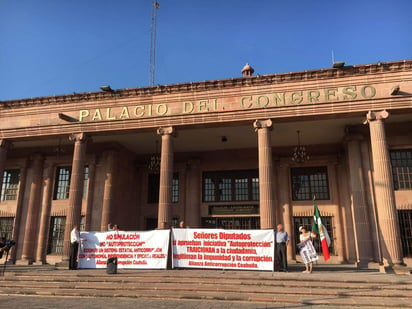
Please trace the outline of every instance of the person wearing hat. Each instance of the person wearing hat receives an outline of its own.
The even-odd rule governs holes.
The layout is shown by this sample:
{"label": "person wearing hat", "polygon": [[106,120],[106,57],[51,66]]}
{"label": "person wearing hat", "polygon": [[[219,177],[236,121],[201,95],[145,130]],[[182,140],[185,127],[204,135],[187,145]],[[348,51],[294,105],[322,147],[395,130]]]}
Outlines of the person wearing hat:
{"label": "person wearing hat", "polygon": [[[303,243],[308,240],[316,237],[316,235],[310,232],[310,233],[307,232],[305,227],[304,226],[300,226],[299,228],[300,236],[300,243]],[[312,273],[313,266],[313,262],[311,260],[309,263],[305,263],[306,269],[302,272],[305,273]]]}

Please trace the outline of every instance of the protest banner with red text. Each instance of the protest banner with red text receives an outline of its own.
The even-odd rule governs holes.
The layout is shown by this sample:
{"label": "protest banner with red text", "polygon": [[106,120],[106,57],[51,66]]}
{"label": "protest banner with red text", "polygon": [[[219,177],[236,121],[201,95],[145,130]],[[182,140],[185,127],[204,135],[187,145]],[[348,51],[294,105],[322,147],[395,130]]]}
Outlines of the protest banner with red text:
{"label": "protest banner with red text", "polygon": [[133,232],[120,231],[102,232],[82,232],[80,236],[82,240],[79,250],[78,268],[106,268],[107,259],[113,257],[117,257],[118,261],[118,268],[128,268],[165,269],[167,264],[167,259],[170,230],[153,230],[155,231]]}
{"label": "protest banner with red text", "polygon": [[274,251],[274,234],[273,230],[234,230],[212,229],[172,229],[173,267],[192,268],[207,268],[249,270],[269,270],[273,271]]}

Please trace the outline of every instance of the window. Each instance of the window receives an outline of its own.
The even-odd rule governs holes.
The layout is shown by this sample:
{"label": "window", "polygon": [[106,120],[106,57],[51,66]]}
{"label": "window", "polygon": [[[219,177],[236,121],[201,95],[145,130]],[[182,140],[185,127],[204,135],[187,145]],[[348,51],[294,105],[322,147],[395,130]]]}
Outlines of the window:
{"label": "window", "polygon": [[[301,226],[305,227],[306,231],[310,232],[312,227],[313,221],[313,217],[293,217],[294,221],[294,225],[295,243],[300,243],[300,238],[299,227]],[[332,225],[332,217],[322,216],[322,222],[324,226],[325,226],[331,240],[331,244],[329,247],[329,251],[330,255],[334,255],[334,237]],[[320,238],[318,234],[317,236],[313,241],[314,246],[319,255],[322,255],[322,248]],[[296,253],[298,253],[298,249],[296,246]]]}
{"label": "window", "polygon": [[19,182],[20,175],[20,171],[17,169],[14,169],[10,170],[5,170],[3,174],[3,182],[1,190],[1,196],[0,201],[3,200],[16,200],[17,198]]}
{"label": "window", "polygon": [[82,215],[81,218],[80,227],[79,225],[79,230],[80,232],[84,232],[85,230],[85,216]]}
{"label": "window", "polygon": [[412,150],[396,150],[390,152],[392,166],[392,170],[394,186],[394,190],[403,190],[412,189]]}
{"label": "window", "polygon": [[210,202],[215,201],[216,197],[215,196],[215,184],[212,178],[205,178],[204,176],[203,183],[203,198],[204,202]]}
{"label": "window", "polygon": [[412,257],[412,210],[398,210],[398,214],[400,229],[401,240],[403,252],[403,256],[406,257]]}
{"label": "window", "polygon": [[317,200],[329,200],[329,192],[327,171],[327,167],[306,167],[304,168],[291,168],[292,188],[292,200],[298,201],[299,200],[312,200],[315,195]]}
{"label": "window", "polygon": [[58,167],[56,173],[56,179],[55,186],[54,195],[53,199],[56,200],[68,199],[69,197],[70,184],[71,174],[71,167]]}
{"label": "window", "polygon": [[63,252],[63,247],[64,237],[65,227],[66,217],[62,216],[52,216],[51,219],[50,230],[49,235],[48,248],[47,253],[50,254],[62,254]]}
{"label": "window", "polygon": [[1,217],[0,220],[0,237],[4,237],[8,240],[12,239],[12,235],[14,222],[14,218],[12,217]]}
{"label": "window", "polygon": [[89,169],[88,166],[86,166],[84,172],[84,180],[83,195],[84,200],[87,196],[88,186],[89,173]]}
{"label": "window", "polygon": [[222,202],[245,201],[259,201],[259,185],[258,170],[242,170],[240,171],[208,172],[203,172],[203,202]]}
{"label": "window", "polygon": [[249,197],[248,182],[248,178],[238,178],[240,179],[235,179],[235,191],[237,195],[239,201],[247,201]]}
{"label": "window", "polygon": [[174,173],[173,178],[172,195],[172,201],[173,203],[177,203],[179,200],[179,177],[178,173]]}
{"label": "window", "polygon": [[[160,178],[160,174],[149,174],[148,179],[148,203],[158,203],[159,201],[159,196]],[[179,176],[178,172],[173,174],[172,196],[172,202],[174,203],[178,203],[179,199]]]}
{"label": "window", "polygon": [[212,218],[202,217],[202,228],[213,228],[234,229],[260,229],[260,217],[216,217]]}
{"label": "window", "polygon": [[[69,197],[71,177],[72,167],[58,167],[56,171],[56,179],[53,199],[56,200],[68,199]],[[84,173],[83,198],[86,198],[87,194],[88,182],[89,174],[89,170],[88,166],[85,166]]]}

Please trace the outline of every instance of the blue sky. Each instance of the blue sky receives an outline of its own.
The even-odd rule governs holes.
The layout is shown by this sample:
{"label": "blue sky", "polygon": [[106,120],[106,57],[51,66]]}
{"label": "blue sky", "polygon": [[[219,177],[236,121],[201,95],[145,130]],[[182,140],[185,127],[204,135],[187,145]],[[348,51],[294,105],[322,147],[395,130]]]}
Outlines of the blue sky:
{"label": "blue sky", "polygon": [[[255,73],[264,74],[288,72],[330,67],[332,49],[336,60],[345,61],[348,65],[412,59],[412,0],[375,1],[367,0],[324,1],[296,0],[285,1],[267,0],[203,0],[158,0],[161,6],[158,12],[156,69],[155,84],[168,84],[238,77],[241,69],[247,61],[255,68]],[[99,91],[100,86],[110,84],[113,89],[141,87],[150,85],[150,31],[152,0],[0,0],[0,101],[5,100],[93,91]]]}

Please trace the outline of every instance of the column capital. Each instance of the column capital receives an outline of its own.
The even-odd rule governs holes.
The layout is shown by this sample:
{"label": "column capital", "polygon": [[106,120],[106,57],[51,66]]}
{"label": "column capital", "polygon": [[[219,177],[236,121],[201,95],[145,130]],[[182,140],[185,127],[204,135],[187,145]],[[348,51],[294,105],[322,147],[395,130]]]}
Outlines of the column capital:
{"label": "column capital", "polygon": [[163,135],[171,135],[175,133],[175,131],[174,127],[170,126],[171,127],[159,127],[157,130],[157,134],[162,136]]}
{"label": "column capital", "polygon": [[12,143],[9,140],[5,139],[0,139],[0,148],[5,148],[3,149],[8,150],[12,147]]}
{"label": "column capital", "polygon": [[267,119],[265,120],[255,120],[253,124],[255,131],[256,131],[263,128],[272,128],[272,123],[271,119]]}
{"label": "column capital", "polygon": [[73,142],[84,142],[91,138],[85,133],[83,132],[81,133],[74,133],[69,136],[69,140]]}
{"label": "column capital", "polygon": [[366,115],[366,121],[363,123],[369,123],[376,120],[384,120],[388,118],[390,113],[385,110],[377,112],[371,111],[369,111]]}

